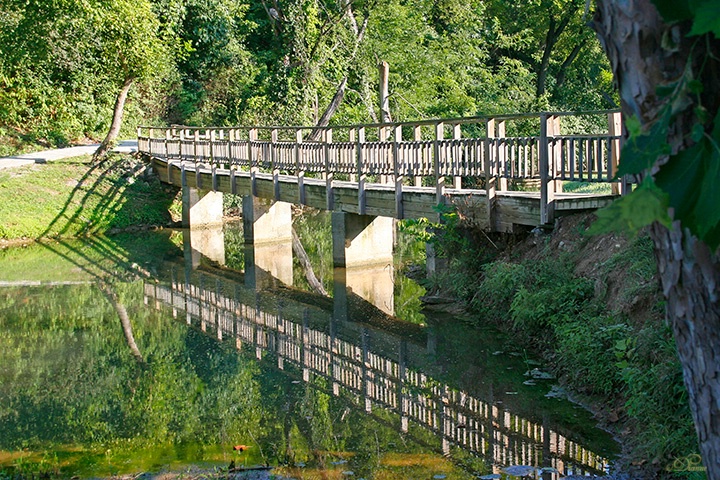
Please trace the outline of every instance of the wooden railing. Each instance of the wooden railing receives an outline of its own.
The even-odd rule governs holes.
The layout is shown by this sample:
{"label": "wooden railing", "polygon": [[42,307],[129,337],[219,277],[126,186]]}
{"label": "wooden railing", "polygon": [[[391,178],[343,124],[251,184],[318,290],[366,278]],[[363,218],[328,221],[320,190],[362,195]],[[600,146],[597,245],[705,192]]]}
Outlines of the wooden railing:
{"label": "wooden railing", "polygon": [[[562,181],[613,182],[618,163],[621,135],[620,113],[616,111],[581,113],[549,113],[433,120],[380,124],[322,127],[138,127],[139,152],[164,159],[207,164],[226,169],[245,169],[303,176],[316,175],[331,181],[335,179],[356,182],[361,191],[366,182],[393,183],[400,191],[405,185],[434,186],[441,202],[447,179],[452,179],[452,188],[459,189],[465,184],[485,189],[490,199],[497,190],[507,190],[515,183],[535,180],[546,204],[556,192],[562,191]],[[572,125],[600,125],[606,121],[608,127],[601,133],[584,133]],[[627,187],[622,182],[614,184],[613,193],[621,193]],[[561,117],[566,119],[561,129]]]}

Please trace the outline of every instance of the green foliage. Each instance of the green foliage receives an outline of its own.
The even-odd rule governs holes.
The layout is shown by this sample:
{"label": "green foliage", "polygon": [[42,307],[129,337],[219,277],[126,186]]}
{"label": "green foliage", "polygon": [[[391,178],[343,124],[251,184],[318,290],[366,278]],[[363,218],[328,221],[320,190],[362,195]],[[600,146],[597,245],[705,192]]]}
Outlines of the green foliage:
{"label": "green foliage", "polygon": [[343,79],[347,80],[344,99],[331,121],[340,124],[378,121],[376,96],[378,80],[377,64],[380,59],[390,62],[390,114],[395,120],[553,109],[589,110],[606,107],[612,94],[609,69],[594,35],[584,24],[582,2],[473,2],[419,0],[339,3],[322,0],[298,0],[269,4],[223,0],[114,0],[107,2],[68,0],[47,4],[17,0],[4,0],[0,32],[0,128],[13,128],[45,145],[63,145],[85,137],[98,138],[108,125],[116,93],[124,80],[137,79],[128,104],[125,134],[130,136],[137,123],[161,122],[187,124],[315,124]]}
{"label": "green foliage", "polygon": [[658,187],[651,177],[646,177],[642,184],[635,189],[631,195],[624,196],[597,212],[597,220],[586,233],[590,235],[612,232],[625,232],[636,236],[641,229],[657,221],[668,227],[672,224],[667,210],[669,205],[668,194]]}
{"label": "green foliage", "polygon": [[570,383],[580,389],[612,397],[622,388],[622,380],[618,366],[615,348],[619,343],[628,342],[632,337],[632,330],[626,323],[616,323],[612,317],[606,317],[581,314],[567,322],[556,325],[555,332],[557,341],[558,365],[562,372],[567,375]]}
{"label": "green foliage", "polygon": [[[669,227],[672,218],[714,250],[720,246],[720,214],[716,207],[720,201],[716,187],[720,177],[720,111],[713,116],[707,108],[714,108],[712,96],[706,98],[705,91],[715,79],[712,73],[706,70],[707,61],[695,62],[702,55],[713,55],[702,50],[720,37],[720,23],[717,19],[718,2],[710,0],[697,2],[691,1],[672,2],[664,0],[653,1],[666,22],[672,23],[687,20],[693,20],[688,36],[707,36],[695,43],[682,75],[657,87],[657,96],[664,101],[652,120],[643,125],[637,117],[628,120],[627,127],[630,137],[623,148],[618,175],[645,175],[642,185],[630,195],[599,214],[600,220],[594,232],[627,231],[635,235],[641,227],[656,221]],[[686,128],[681,132],[675,132],[678,119]],[[659,167],[650,176],[651,167]],[[664,48],[676,48],[666,44]]]}
{"label": "green foliage", "polygon": [[[647,235],[641,235],[597,267],[597,279],[593,280],[576,276],[574,270],[582,251],[558,253],[547,248],[531,260],[513,261],[506,259],[485,264],[480,268],[467,269],[452,279],[452,289],[474,288],[470,307],[481,325],[488,321],[511,333],[516,342],[535,350],[552,363],[557,373],[575,389],[587,394],[600,395],[609,406],[623,404],[633,430],[632,446],[634,458],[665,462],[697,450],[685,391],[671,331],[659,318],[659,309],[651,303],[659,297],[652,241]],[[623,271],[621,293],[613,301],[614,311],[607,304],[611,278],[618,271]],[[651,318],[628,318],[626,306],[646,304]]]}
{"label": "green foliage", "polygon": [[697,451],[696,435],[688,404],[687,392],[685,388],[673,338],[669,326],[649,325],[634,333],[634,345],[617,345],[618,364],[627,393],[626,409],[628,413],[637,423],[637,435],[633,442],[632,448],[645,458],[664,460],[676,458]]}

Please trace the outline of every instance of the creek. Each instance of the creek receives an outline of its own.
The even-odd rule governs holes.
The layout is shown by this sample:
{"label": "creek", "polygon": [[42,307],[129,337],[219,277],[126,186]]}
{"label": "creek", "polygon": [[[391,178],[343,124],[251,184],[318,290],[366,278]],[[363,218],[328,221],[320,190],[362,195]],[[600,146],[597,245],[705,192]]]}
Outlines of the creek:
{"label": "creek", "polygon": [[510,474],[548,480],[564,475],[604,475],[619,449],[609,434],[597,429],[590,413],[565,399],[555,380],[511,338],[490,328],[471,327],[461,317],[421,310],[422,287],[401,273],[404,266],[421,258],[423,246],[399,234],[395,264],[385,269],[393,280],[391,299],[375,305],[343,283],[348,277],[333,269],[327,214],[299,216],[294,222],[317,276],[329,295],[310,292],[304,268],[294,259],[291,286],[266,272],[249,272],[250,256],[239,226],[225,225],[224,266],[191,250],[187,231],[159,231],[38,244],[0,251],[0,478],[49,472],[60,477],[101,477],[159,471],[217,470],[265,465],[276,478],[514,478]]}

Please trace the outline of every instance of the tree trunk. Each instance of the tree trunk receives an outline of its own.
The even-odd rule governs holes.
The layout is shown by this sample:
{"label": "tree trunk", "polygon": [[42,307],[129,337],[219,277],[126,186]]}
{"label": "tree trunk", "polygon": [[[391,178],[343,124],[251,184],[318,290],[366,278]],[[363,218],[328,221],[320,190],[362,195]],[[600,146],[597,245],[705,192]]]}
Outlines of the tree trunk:
{"label": "tree trunk", "polygon": [[129,90],[134,82],[134,79],[130,78],[125,80],[116,98],[111,126],[105,138],[96,151],[93,156],[93,161],[96,162],[103,160],[113,146],[121,129],[123,112]]}
{"label": "tree trunk", "polygon": [[[670,230],[656,223],[651,229],[662,287],[667,300],[667,317],[672,325],[704,465],[709,479],[720,480],[720,294],[720,263],[718,256],[675,222]],[[687,36],[689,25],[666,25],[650,0],[598,0],[594,25],[612,66],[621,96],[623,113],[627,117],[635,114],[643,125],[651,124],[667,100],[656,96],[656,87],[674,81],[682,75],[689,62],[695,67],[702,61],[716,62],[705,49],[707,45]],[[671,124],[668,139],[674,152],[682,149],[694,122],[691,107]],[[708,103],[710,118],[714,117],[718,108],[718,81],[705,78],[706,95],[716,99]],[[667,161],[667,156],[656,160],[656,167]],[[673,44],[669,50],[663,47]]]}
{"label": "tree trunk", "polygon": [[[331,101],[316,124],[317,127],[324,127],[328,125],[330,120],[337,110],[344,99],[347,83],[347,76],[341,80]],[[322,129],[316,129],[305,139],[311,142],[318,141],[322,133]]]}
{"label": "tree trunk", "polygon": [[292,248],[305,272],[306,279],[307,279],[311,288],[314,292],[324,296],[329,296],[328,293],[320,281],[316,277],[308,256],[294,228],[292,230]]}
{"label": "tree trunk", "polygon": [[119,300],[117,295],[112,291],[111,287],[103,282],[99,282],[100,289],[104,294],[115,310],[120,321],[127,344],[131,352],[138,362],[144,363],[143,357],[135,341],[131,323],[126,308]]}

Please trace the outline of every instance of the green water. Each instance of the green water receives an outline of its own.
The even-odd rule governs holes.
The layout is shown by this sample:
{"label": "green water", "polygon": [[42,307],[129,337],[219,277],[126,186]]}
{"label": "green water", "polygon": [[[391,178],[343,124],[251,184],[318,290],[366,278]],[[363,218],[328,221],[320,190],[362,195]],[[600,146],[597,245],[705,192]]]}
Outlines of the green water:
{"label": "green water", "polygon": [[[470,329],[459,319],[419,311],[421,287],[396,273],[394,295],[395,315],[388,315],[350,294],[346,304],[308,291],[298,263],[294,263],[292,287],[274,282],[265,287],[250,286],[243,272],[248,256],[238,231],[225,231],[225,265],[193,254],[182,232],[146,233],[1,250],[0,256],[0,477],[47,472],[58,477],[108,477],[113,475],[197,468],[215,471],[242,466],[271,465],[273,474],[291,478],[474,478],[517,464],[554,467],[565,473],[602,473],[618,449],[610,437],[595,428],[590,414],[567,401],[545,397],[555,383],[543,379],[527,386],[525,372],[538,366],[509,339],[491,330]],[[318,277],[332,295],[334,276],[326,240],[319,239],[327,229],[327,217],[295,222]],[[421,252],[413,242],[403,238],[397,248],[405,259]]]}

